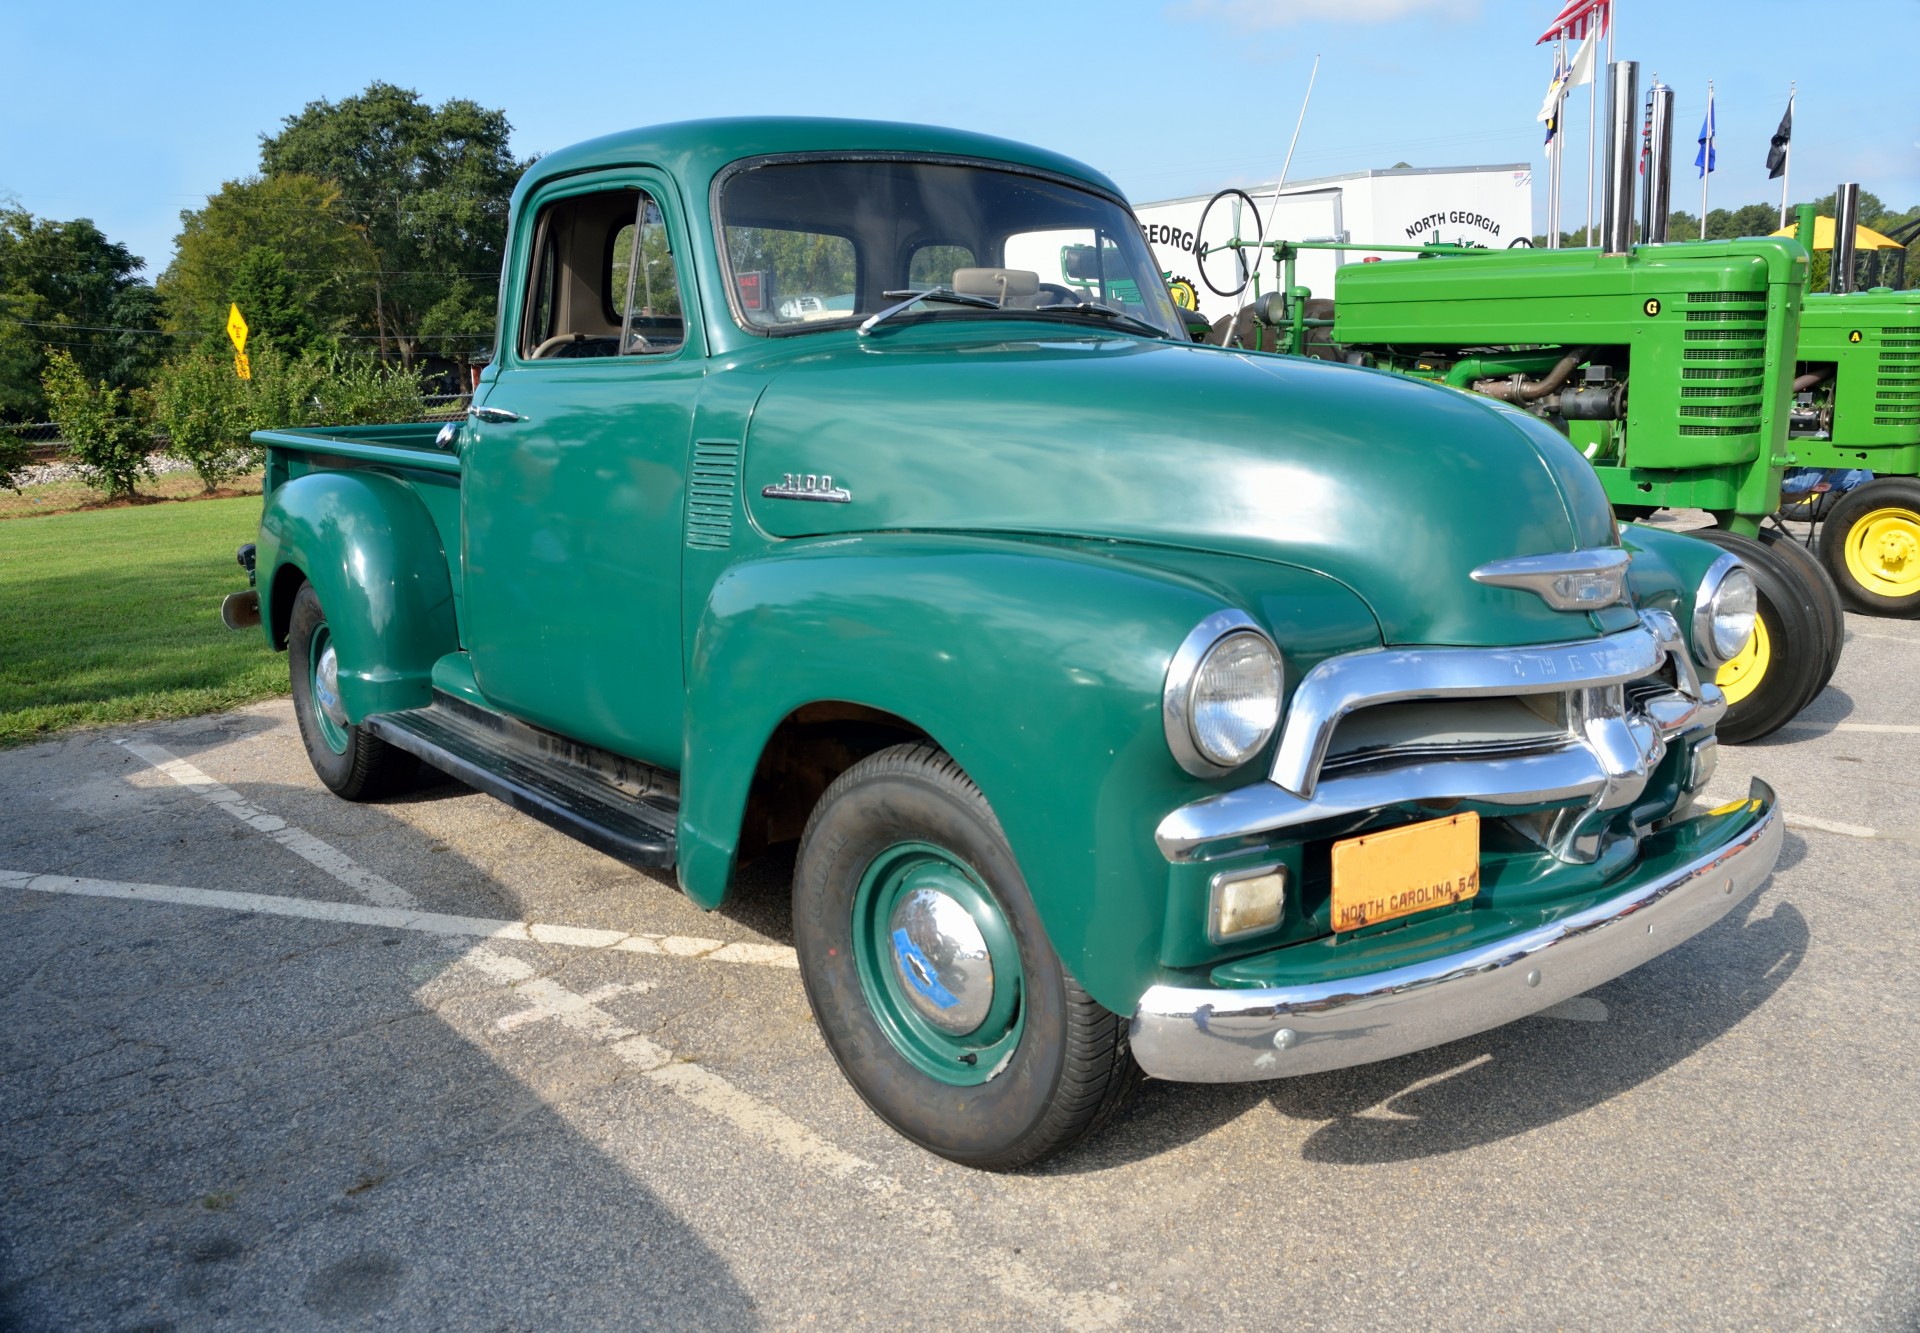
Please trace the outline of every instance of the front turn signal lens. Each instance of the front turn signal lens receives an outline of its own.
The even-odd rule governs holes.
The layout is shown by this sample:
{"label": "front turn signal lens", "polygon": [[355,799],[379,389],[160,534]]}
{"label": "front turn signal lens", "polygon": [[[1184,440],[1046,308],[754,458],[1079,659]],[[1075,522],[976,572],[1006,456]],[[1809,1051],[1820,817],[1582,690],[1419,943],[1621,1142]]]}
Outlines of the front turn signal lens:
{"label": "front turn signal lens", "polygon": [[1213,879],[1211,892],[1209,935],[1213,942],[1219,943],[1273,929],[1279,925],[1284,911],[1287,871],[1284,865],[1249,871],[1224,872]]}

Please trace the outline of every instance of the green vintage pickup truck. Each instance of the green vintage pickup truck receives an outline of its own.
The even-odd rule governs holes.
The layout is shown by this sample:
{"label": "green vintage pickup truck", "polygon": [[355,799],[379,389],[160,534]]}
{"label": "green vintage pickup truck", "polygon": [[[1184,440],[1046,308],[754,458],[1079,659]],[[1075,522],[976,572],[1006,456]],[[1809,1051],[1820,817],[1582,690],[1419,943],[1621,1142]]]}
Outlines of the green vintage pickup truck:
{"label": "green vintage pickup truck", "polygon": [[464,423],[264,432],[268,479],[250,590],[228,609],[289,654],[298,723],[321,781],[348,800],[394,791],[423,760],[631,864],[672,869],[694,902],[718,907],[744,860],[797,839],[793,930],[804,986],[827,1046],[873,1111],[917,1143],[966,1164],[1008,1170],[1061,1150],[1104,1121],[1137,1078],[1251,1080],[1315,1073],[1427,1048],[1532,1013],[1653,958],[1718,919],[1771,873],[1782,835],[1771,792],[1698,812],[1725,701],[1708,677],[1751,633],[1754,587],[1734,558],[1685,537],[1616,526],[1592,469],[1547,424],[1484,399],[1386,374],[1191,344],[1120,191],[1081,163],[998,139],[915,126],[765,118],[676,125],[607,137],[542,158],[515,192],[496,350]]}

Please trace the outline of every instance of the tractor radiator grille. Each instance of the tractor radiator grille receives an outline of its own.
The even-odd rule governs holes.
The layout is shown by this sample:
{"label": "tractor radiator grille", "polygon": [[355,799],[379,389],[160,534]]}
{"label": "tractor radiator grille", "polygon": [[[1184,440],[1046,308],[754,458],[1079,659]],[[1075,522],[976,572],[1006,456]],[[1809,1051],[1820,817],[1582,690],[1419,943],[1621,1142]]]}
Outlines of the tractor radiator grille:
{"label": "tractor radiator grille", "polygon": [[706,549],[727,549],[730,544],[738,466],[739,444],[728,441],[700,441],[695,444],[687,501],[686,540],[688,546]]}
{"label": "tractor radiator grille", "polygon": [[1768,299],[1764,292],[1722,291],[1688,293],[1683,304],[1682,357],[1678,433],[1683,436],[1734,438],[1760,435],[1765,414],[1764,384],[1766,375]]}
{"label": "tractor radiator grille", "polygon": [[1877,383],[1874,408],[1875,425],[1905,427],[1920,425],[1920,350],[1894,350],[1906,348],[1920,349],[1920,327],[1888,327],[1880,330]]}

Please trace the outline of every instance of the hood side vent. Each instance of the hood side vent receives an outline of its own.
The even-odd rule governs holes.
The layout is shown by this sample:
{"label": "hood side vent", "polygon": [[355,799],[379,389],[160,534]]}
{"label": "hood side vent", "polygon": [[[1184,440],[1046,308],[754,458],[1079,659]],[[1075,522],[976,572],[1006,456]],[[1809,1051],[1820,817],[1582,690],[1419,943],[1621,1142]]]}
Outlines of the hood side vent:
{"label": "hood side vent", "polygon": [[733,441],[696,441],[687,494],[686,545],[702,549],[726,549],[730,546],[738,478],[740,445]]}

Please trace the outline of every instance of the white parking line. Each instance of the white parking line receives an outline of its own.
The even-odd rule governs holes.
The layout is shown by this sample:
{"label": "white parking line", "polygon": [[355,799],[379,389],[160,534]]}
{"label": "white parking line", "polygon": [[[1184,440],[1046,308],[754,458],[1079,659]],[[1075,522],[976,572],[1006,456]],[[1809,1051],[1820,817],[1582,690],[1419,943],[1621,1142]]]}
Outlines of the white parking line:
{"label": "white parking line", "polygon": [[1815,730],[1837,732],[1893,734],[1920,734],[1920,724],[1882,724],[1843,722],[1829,724],[1816,722],[1793,721],[1784,726],[1779,730]]}
{"label": "white parking line", "polygon": [[[531,964],[481,944],[462,954],[462,961],[505,984],[539,1010],[598,1041],[654,1083],[734,1126],[750,1139],[795,1162],[845,1179],[858,1174],[866,1188],[891,1197],[906,1187],[698,1063],[682,1060],[576,993],[539,974]],[[257,809],[189,763],[145,738],[118,742],[213,805],[265,833],[344,884],[378,903],[380,908],[352,908],[357,911],[416,909],[414,897],[313,836]],[[1109,1292],[1067,1292],[1053,1286],[1016,1255],[998,1246],[968,1246],[967,1251],[989,1265],[988,1278],[1003,1294],[1073,1328],[1106,1329],[1125,1323],[1131,1307],[1124,1298]],[[915,1204],[915,1219],[939,1234],[962,1238],[966,1231],[952,1212],[924,1202]],[[10,872],[0,876],[0,886],[28,887],[19,880],[54,878]],[[396,914],[418,922],[437,915],[403,910]],[[528,943],[567,943],[563,938],[535,938],[529,926]],[[571,935],[578,928],[548,927]],[[269,896],[240,894],[246,900]],[[722,949],[702,957],[717,958]],[[481,919],[446,917],[450,921]]]}
{"label": "white parking line", "polygon": [[115,741],[181,785],[274,840],[378,905],[403,908],[414,904],[412,896],[377,874],[364,870],[328,844],[248,804],[238,793],[219,783],[188,762],[147,741],[135,738]]}
{"label": "white parking line", "polygon": [[510,921],[258,893],[79,878],[0,870],[0,886],[43,892],[167,903],[447,935],[794,969],[798,965],[792,949],[784,946]]}
{"label": "white parking line", "polygon": [[1807,829],[1865,839],[1872,839],[1880,836],[1875,829],[1841,821],[1828,820],[1816,817],[1788,812],[1785,818],[1786,826],[1790,828]]}

